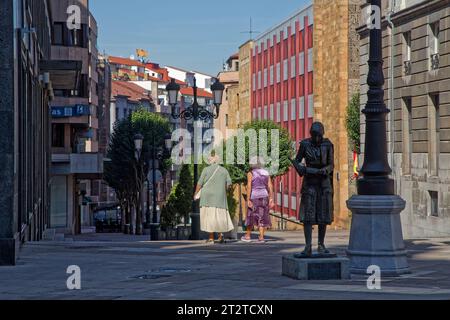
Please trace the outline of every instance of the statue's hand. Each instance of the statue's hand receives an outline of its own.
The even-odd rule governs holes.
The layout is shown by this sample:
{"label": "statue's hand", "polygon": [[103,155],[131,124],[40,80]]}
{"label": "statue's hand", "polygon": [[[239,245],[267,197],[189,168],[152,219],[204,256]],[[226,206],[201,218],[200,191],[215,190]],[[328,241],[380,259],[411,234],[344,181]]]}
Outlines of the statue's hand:
{"label": "statue's hand", "polygon": [[307,174],[307,167],[303,165],[302,164],[299,168],[299,175],[303,177],[304,176]]}
{"label": "statue's hand", "polygon": [[324,169],[320,169],[319,171],[319,175],[326,176],[328,176],[327,170],[323,168]]}

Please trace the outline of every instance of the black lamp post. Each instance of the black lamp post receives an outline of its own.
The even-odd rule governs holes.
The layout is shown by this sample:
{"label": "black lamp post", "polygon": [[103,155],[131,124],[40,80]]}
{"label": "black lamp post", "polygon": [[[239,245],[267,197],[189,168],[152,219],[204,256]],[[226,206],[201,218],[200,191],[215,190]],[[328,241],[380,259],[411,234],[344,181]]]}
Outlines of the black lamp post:
{"label": "black lamp post", "polygon": [[[358,180],[358,195],[395,195],[394,180],[388,178],[392,171],[389,164],[388,159],[386,125],[386,116],[390,111],[386,106],[384,100],[384,91],[383,86],[385,82],[383,71],[382,42],[382,32],[381,28],[373,27],[370,31],[370,36],[369,69],[367,83],[369,87],[368,94],[368,101],[364,110],[362,110],[366,118],[366,129],[364,155],[364,163],[361,169],[361,173],[362,177]],[[381,0],[371,0],[372,9],[375,7],[381,8]],[[377,9],[373,12],[382,12]],[[381,19],[381,16],[374,18]]]}
{"label": "black lamp post", "polygon": [[[147,229],[149,228],[150,230],[151,241],[159,241],[158,231],[160,226],[158,219],[157,210],[157,193],[156,170],[156,160],[162,160],[163,156],[162,157],[163,147],[156,147],[156,136],[154,133],[152,136],[151,156],[148,160],[148,166],[149,170],[152,169],[152,179],[153,189],[152,206],[153,218],[150,217],[149,202],[147,205],[146,219]],[[165,135],[165,146],[167,150],[171,150],[172,144],[171,135]],[[151,158],[152,164],[150,169],[150,158]],[[147,181],[149,190],[149,181]],[[150,201],[150,197],[148,197],[148,202]]]}
{"label": "black lamp post", "polygon": [[389,176],[392,171],[388,163],[387,150],[386,117],[389,111],[384,102],[384,83],[382,49],[381,8],[381,0],[370,0],[370,7],[374,25],[367,26],[370,30],[370,42],[369,69],[367,82],[369,86],[368,95],[368,101],[363,112],[366,118],[366,134],[364,152],[364,162],[361,172],[362,176],[358,181],[358,195],[351,198],[347,203],[348,208],[352,211],[352,220],[349,244],[347,254],[350,259],[350,272],[357,274],[367,274],[372,266],[380,269],[382,276],[395,276],[410,272],[407,260],[407,252],[404,245],[400,214],[404,209],[407,203],[400,197],[395,195],[394,182]]}
{"label": "black lamp post", "polygon": [[[143,187],[143,164],[141,161],[142,152],[143,148],[143,144],[144,138],[142,134],[139,133],[134,136],[135,156],[136,161],[135,174],[135,179],[140,183],[138,192],[142,197]],[[136,232],[138,229],[136,224],[136,226]]]}
{"label": "black lamp post", "polygon": [[[169,103],[172,107],[172,118],[177,119],[194,120],[194,129],[195,127],[195,122],[200,120],[203,121],[215,119],[218,119],[220,112],[220,107],[222,103],[224,89],[225,89],[224,85],[217,80],[212,84],[211,89],[213,93],[213,102],[215,106],[215,111],[211,112],[205,106],[199,106],[197,98],[197,92],[198,88],[196,82],[196,78],[193,76],[193,90],[194,100],[192,106],[184,109],[184,110],[177,114],[175,108],[178,103],[178,98],[180,87],[173,78],[166,88],[168,93]],[[191,216],[192,224],[192,240],[200,240],[200,210],[197,201],[192,201],[192,212]],[[194,158],[194,191],[198,182],[198,163]],[[194,143],[194,151],[195,149],[195,141]]]}

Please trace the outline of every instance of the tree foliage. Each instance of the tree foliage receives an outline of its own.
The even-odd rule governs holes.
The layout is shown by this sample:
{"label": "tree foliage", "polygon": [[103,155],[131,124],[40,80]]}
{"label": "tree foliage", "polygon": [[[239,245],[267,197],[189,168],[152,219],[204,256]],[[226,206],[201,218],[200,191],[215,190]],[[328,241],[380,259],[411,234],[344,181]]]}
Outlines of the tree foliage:
{"label": "tree foliage", "polygon": [[[148,173],[149,169],[145,164],[147,158],[152,155],[150,152],[154,141],[156,146],[164,145],[165,134],[170,133],[170,126],[169,121],[158,114],[149,112],[141,108],[127,118],[117,121],[115,124],[107,154],[108,161],[105,163],[104,172],[104,179],[109,186],[115,190],[122,209],[126,211],[125,221],[131,222],[130,212],[134,209],[136,210],[136,227],[137,233],[140,233],[142,228],[142,213],[140,203],[144,181]],[[139,160],[136,160],[135,152],[134,137],[138,132],[144,136],[142,155]],[[165,160],[170,156],[167,153]]]}
{"label": "tree foliage", "polygon": [[178,187],[177,183],[172,190],[170,194],[167,202],[163,207],[161,211],[161,225],[162,229],[167,230],[167,228],[173,228],[181,222],[180,216],[177,209],[177,200],[176,191]]}
{"label": "tree foliage", "polygon": [[180,176],[178,185],[175,189],[176,201],[175,206],[176,204],[177,213],[182,217],[184,217],[184,221],[187,222],[189,217],[189,215],[192,209],[193,193],[194,193],[193,180],[190,170],[189,165],[183,165],[180,172]]}
{"label": "tree foliage", "polygon": [[347,113],[346,122],[347,131],[351,145],[352,151],[357,151],[355,152],[360,153],[360,100],[360,94],[358,93],[353,95],[351,100],[347,109]]}
{"label": "tree foliage", "polygon": [[[294,146],[294,142],[290,137],[288,131],[272,121],[264,121],[254,121],[246,124],[243,128],[244,132],[251,130],[255,130],[257,134],[257,146],[251,146],[259,151],[262,146],[262,143],[266,143],[267,153],[270,160],[272,153],[272,130],[278,130],[279,138],[279,158],[277,159],[279,162],[278,168],[276,172],[272,172],[271,176],[276,177],[281,176],[287,173],[292,164],[289,160],[295,156]],[[250,145],[252,141],[247,135],[245,138],[245,147],[243,151],[239,146],[238,139],[232,137],[233,141],[227,141],[226,145],[229,143],[235,146],[233,148],[235,160],[239,158],[238,155],[243,152],[244,157],[245,160],[243,164],[236,163],[234,164],[226,164],[225,167],[229,172],[234,184],[247,183],[247,173],[251,170],[250,159],[251,158]],[[261,131],[267,132],[267,140],[263,141]],[[270,162],[266,164],[270,167],[272,164]],[[226,155],[226,149],[224,154]]]}

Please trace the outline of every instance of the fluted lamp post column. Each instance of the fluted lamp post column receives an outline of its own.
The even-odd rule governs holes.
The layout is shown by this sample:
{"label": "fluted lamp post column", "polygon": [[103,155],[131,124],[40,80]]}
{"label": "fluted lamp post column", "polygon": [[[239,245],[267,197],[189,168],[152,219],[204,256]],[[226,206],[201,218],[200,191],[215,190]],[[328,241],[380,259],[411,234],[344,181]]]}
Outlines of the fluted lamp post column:
{"label": "fluted lamp post column", "polygon": [[347,253],[350,260],[350,272],[356,274],[367,274],[369,266],[378,266],[384,276],[395,276],[409,272],[406,249],[404,244],[402,230],[400,214],[405,208],[406,204],[404,200],[395,194],[394,181],[389,177],[392,171],[388,161],[386,123],[386,116],[390,111],[384,103],[384,84],[382,48],[381,9],[381,0],[370,0],[371,10],[370,39],[369,68],[367,83],[369,87],[368,94],[368,101],[364,110],[362,111],[366,119],[364,155],[364,161],[361,171],[361,177],[357,182],[358,195],[351,198],[347,203],[348,208],[352,211],[352,222],[349,245]]}

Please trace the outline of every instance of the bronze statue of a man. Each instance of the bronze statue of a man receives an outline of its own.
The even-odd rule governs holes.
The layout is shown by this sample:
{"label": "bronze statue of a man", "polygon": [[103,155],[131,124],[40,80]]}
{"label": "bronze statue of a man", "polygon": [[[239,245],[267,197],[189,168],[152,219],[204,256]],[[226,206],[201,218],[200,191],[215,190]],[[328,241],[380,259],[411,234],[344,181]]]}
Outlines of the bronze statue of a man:
{"label": "bronze statue of a man", "polygon": [[[333,206],[333,182],[334,160],[334,149],[333,145],[329,139],[324,138],[325,131],[323,124],[319,122],[312,123],[310,132],[311,138],[302,141],[296,158],[293,162],[300,176],[304,178],[301,193],[300,220],[304,226],[304,232],[306,244],[305,250],[301,253],[296,255],[298,257],[308,257],[312,256],[312,233],[314,225],[318,225],[319,230],[318,253],[321,255],[326,255],[330,253],[325,246],[325,238],[328,225],[332,224],[334,219]],[[305,164],[302,163],[304,159]]]}

